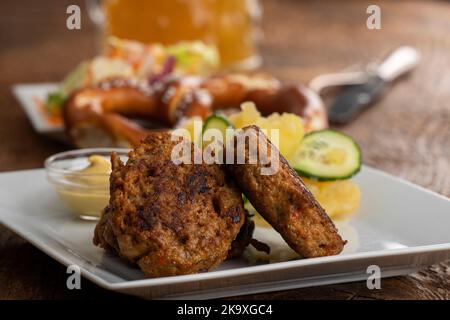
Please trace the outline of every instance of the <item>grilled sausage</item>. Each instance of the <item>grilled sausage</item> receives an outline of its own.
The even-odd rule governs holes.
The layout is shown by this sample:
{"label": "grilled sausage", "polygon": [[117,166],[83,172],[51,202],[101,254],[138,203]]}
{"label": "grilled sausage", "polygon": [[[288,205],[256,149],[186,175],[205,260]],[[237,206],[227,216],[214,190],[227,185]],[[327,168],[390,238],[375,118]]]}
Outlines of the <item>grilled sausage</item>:
{"label": "grilled sausage", "polygon": [[[234,136],[234,144],[230,144],[227,148],[233,148],[234,160],[232,164],[226,163],[226,169],[233,178],[241,190],[260,214],[277,230],[292,249],[305,258],[334,255],[341,252],[345,244],[334,225],[324,210],[310,192],[297,174],[289,165],[283,156],[258,127],[254,126],[248,126]],[[257,141],[259,151],[257,162],[251,164],[251,138]],[[239,139],[246,137],[250,139],[245,140],[245,148],[239,149]],[[265,164],[261,159],[264,154],[270,158],[270,164]],[[270,167],[274,167],[273,174],[265,174],[264,170]],[[245,159],[245,163],[237,164],[239,155]]]}

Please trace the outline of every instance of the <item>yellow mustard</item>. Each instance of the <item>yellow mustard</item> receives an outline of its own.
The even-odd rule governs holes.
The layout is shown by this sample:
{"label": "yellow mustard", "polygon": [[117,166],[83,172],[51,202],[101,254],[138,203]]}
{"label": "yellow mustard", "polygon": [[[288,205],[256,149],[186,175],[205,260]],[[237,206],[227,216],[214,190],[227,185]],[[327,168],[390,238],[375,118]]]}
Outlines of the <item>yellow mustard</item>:
{"label": "yellow mustard", "polygon": [[92,219],[99,217],[102,210],[109,203],[109,177],[111,170],[111,165],[109,161],[103,157],[98,155],[93,155],[88,158],[89,166],[66,176],[66,180],[73,183],[73,186],[67,187],[59,186],[56,188],[58,193],[61,198],[75,213],[83,218],[87,218],[92,217]]}

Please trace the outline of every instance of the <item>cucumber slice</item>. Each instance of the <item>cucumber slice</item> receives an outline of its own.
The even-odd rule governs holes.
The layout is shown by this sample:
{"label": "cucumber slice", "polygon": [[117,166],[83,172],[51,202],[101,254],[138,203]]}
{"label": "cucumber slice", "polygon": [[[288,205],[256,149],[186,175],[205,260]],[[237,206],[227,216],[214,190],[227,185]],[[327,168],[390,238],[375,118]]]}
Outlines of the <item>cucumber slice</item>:
{"label": "cucumber slice", "polygon": [[[224,137],[227,142],[227,134],[226,130],[230,128],[233,129],[233,125],[225,118],[219,115],[213,114],[207,118],[203,126],[202,131],[202,144],[203,148],[204,148],[215,140],[223,142]],[[220,132],[213,132],[205,133],[210,129],[216,129]]]}
{"label": "cucumber slice", "polygon": [[348,179],[357,173],[361,167],[361,151],[358,145],[352,138],[345,134],[329,129],[310,132],[303,139],[299,148],[291,159],[290,163],[299,175],[319,181],[328,181]]}

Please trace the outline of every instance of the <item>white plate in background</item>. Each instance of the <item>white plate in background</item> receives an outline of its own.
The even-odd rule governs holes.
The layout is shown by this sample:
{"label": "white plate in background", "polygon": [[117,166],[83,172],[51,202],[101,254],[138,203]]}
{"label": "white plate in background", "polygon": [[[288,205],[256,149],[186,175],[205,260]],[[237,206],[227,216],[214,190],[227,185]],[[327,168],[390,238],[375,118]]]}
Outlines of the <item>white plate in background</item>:
{"label": "white plate in background", "polygon": [[55,91],[58,87],[58,83],[36,83],[32,84],[17,84],[12,87],[12,92],[24,110],[33,127],[38,133],[47,134],[52,134],[64,131],[63,130],[62,120],[58,121],[55,121],[50,118],[43,109],[43,104],[46,100],[49,93]]}
{"label": "white plate in background", "polygon": [[[82,221],[76,218],[65,208],[47,182],[44,169],[0,173],[0,222],[64,265],[76,264],[81,268],[83,276],[106,289],[147,298],[212,298],[281,290],[368,279],[367,267],[374,264],[380,267],[382,277],[408,274],[421,268],[450,257],[450,199],[374,169],[365,166],[355,179],[361,189],[362,198],[359,210],[348,219],[337,224],[343,238],[349,241],[344,252],[337,256],[269,263],[252,264],[244,259],[227,261],[214,271],[192,275],[147,279],[139,269],[132,268],[116,257],[93,245],[92,239],[95,223]],[[270,229],[256,228],[255,238],[271,243],[277,257],[292,258],[291,251],[277,233]]]}

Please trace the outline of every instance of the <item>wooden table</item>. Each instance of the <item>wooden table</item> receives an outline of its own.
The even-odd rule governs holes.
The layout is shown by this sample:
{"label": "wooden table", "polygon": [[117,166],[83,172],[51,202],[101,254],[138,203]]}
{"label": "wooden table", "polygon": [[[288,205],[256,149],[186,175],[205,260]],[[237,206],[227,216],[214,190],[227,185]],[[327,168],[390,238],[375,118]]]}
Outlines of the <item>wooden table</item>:
{"label": "wooden table", "polygon": [[[358,63],[366,63],[385,54],[397,46],[407,44],[415,46],[421,50],[423,57],[421,65],[411,76],[399,82],[377,106],[367,111],[356,121],[340,129],[351,134],[361,145],[366,163],[450,197],[450,3],[442,1],[376,1],[382,8],[382,30],[367,30],[366,24],[368,2],[363,1],[284,1],[264,1],[265,16],[263,25],[266,37],[262,49],[266,69],[286,80],[304,82],[321,73],[338,71]],[[95,30],[82,6],[82,31],[68,31],[65,27],[66,7],[76,1],[22,1],[2,0],[0,7],[0,171],[6,171],[41,167],[44,159],[51,154],[69,148],[62,144],[40,136],[33,131],[25,115],[11,94],[11,85],[16,83],[58,81],[83,58],[91,57],[95,52]],[[127,297],[104,290],[84,279],[81,290],[68,291],[65,286],[66,277],[65,268],[4,227],[0,227],[0,299],[122,298]],[[252,295],[243,298],[274,299],[450,299],[450,266],[448,262],[435,265],[409,276],[382,280],[382,290],[368,290],[363,282]]]}

